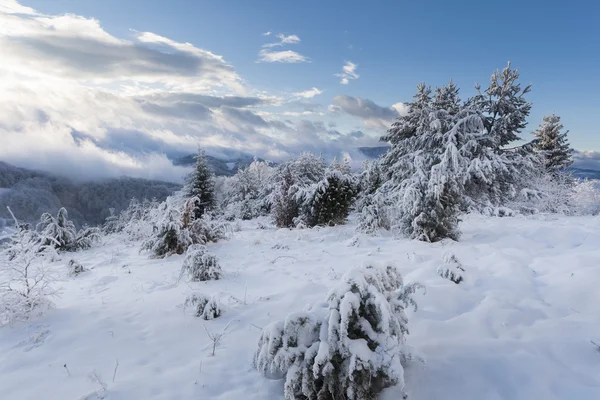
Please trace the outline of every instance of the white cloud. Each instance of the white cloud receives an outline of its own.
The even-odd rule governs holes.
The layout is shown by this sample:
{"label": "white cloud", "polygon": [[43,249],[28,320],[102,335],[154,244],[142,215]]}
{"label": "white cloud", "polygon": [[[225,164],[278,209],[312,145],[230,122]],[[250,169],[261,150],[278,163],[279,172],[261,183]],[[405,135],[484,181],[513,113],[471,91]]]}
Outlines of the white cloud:
{"label": "white cloud", "polygon": [[[69,14],[57,16],[41,14],[14,1],[0,0],[0,159],[17,165],[48,170],[79,178],[93,178],[126,175],[179,181],[184,171],[171,165],[168,159],[194,152],[200,142],[213,155],[226,148],[278,161],[306,149],[329,154],[338,154],[340,150],[369,143],[370,138],[336,130],[322,122],[311,122],[304,119],[323,115],[319,105],[308,100],[323,91],[313,88],[286,99],[256,91],[246,83],[223,57],[188,43],[179,42],[152,32],[132,32],[131,37],[123,38],[113,36],[95,19]],[[307,58],[295,52],[275,52],[263,48],[265,62],[310,62]]]}
{"label": "white cloud", "polygon": [[[133,32],[133,41],[116,38],[105,31],[97,20],[69,14],[58,16],[44,16],[33,13],[23,15],[0,12],[0,55],[3,70],[9,70],[19,74],[34,75],[38,77],[75,79],[92,83],[106,83],[132,81],[163,85],[167,87],[184,87],[188,90],[205,91],[216,86],[233,91],[243,91],[241,80],[232,67],[219,56],[188,43],[179,43],[149,32]],[[43,59],[43,69],[39,66]]]}
{"label": "white cloud", "polygon": [[294,93],[295,96],[306,98],[312,98],[323,93],[325,91],[319,89],[315,87],[312,87],[314,88],[305,91],[299,92]]}
{"label": "white cloud", "polygon": [[268,32],[265,32],[261,35],[265,36],[269,36],[273,33],[270,31],[266,31]]}
{"label": "white cloud", "polygon": [[406,114],[406,107],[401,103],[397,103],[389,107],[381,107],[371,100],[352,96],[341,95],[333,98],[333,104],[328,107],[329,113],[338,114],[344,113],[362,119],[366,126],[377,129],[388,129],[393,121],[400,116]]}
{"label": "white cloud", "polygon": [[28,7],[20,5],[16,0],[3,0],[0,3],[0,13],[11,14],[27,14],[32,15],[37,14],[33,8]]}
{"label": "white cloud", "polygon": [[281,51],[271,51],[264,49],[259,52],[259,58],[258,62],[265,62],[270,63],[274,62],[287,63],[293,63],[310,62],[310,60],[305,56],[298,53],[294,51],[289,50]]}
{"label": "white cloud", "polygon": [[350,79],[351,80],[358,79],[360,74],[356,73],[356,69],[358,65],[350,61],[346,61],[343,67],[342,68],[342,73],[336,74],[334,75],[341,78],[340,83],[346,85],[348,84]]}
{"label": "white cloud", "polygon": [[273,47],[279,46],[283,46],[287,44],[296,44],[300,42],[300,38],[296,35],[291,35],[287,36],[283,34],[277,34],[276,37],[280,39],[280,41],[279,42],[264,44],[262,47],[268,48]]}

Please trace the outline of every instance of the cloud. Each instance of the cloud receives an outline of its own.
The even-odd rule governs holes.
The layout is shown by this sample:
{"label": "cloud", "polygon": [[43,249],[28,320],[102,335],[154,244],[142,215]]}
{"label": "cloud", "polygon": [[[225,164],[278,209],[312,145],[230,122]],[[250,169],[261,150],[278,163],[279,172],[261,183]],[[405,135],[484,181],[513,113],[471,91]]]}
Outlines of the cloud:
{"label": "cloud", "polygon": [[296,44],[300,42],[300,38],[296,35],[291,35],[287,36],[283,34],[277,34],[276,37],[280,39],[280,41],[278,42],[265,44],[261,47],[269,48],[279,46],[283,46],[287,44]]}
{"label": "cloud", "polygon": [[[133,32],[133,41],[116,38],[104,31],[97,20],[68,14],[60,16],[44,16],[33,13],[23,15],[0,13],[0,57],[3,61],[3,69],[19,74],[26,73],[41,77],[76,79],[97,83],[107,83],[131,80],[164,85],[170,87],[185,86],[201,90],[216,86],[235,91],[241,91],[241,80],[232,67],[219,56],[187,43],[180,43],[149,32]],[[39,60],[43,60],[44,68],[39,68]]]}
{"label": "cloud", "polygon": [[356,72],[358,65],[350,61],[346,61],[343,67],[342,68],[342,73],[336,74],[334,75],[341,78],[340,83],[346,85],[349,83],[349,80],[354,80],[359,78],[359,76]]}
{"label": "cloud", "polygon": [[306,98],[312,98],[323,93],[325,91],[319,89],[315,87],[312,87],[314,88],[305,91],[294,93],[295,96]]}
{"label": "cloud", "polygon": [[[195,152],[199,144],[211,154],[229,154],[232,150],[278,161],[307,150],[334,156],[348,148],[373,144],[374,138],[319,121],[309,121],[313,116],[323,116],[324,108],[310,99],[323,91],[314,88],[288,98],[275,96],[255,90],[239,76],[232,65],[215,53],[150,32],[132,32],[128,38],[115,37],[104,30],[98,20],[74,15],[43,15],[14,1],[0,0],[0,160],[21,166],[48,170],[80,179],[91,179],[124,175],[180,181],[185,171],[172,165],[168,159]],[[275,63],[284,60],[309,61],[303,56],[263,49]]]}
{"label": "cloud", "polygon": [[261,35],[265,36],[269,36],[273,33],[270,31],[266,31],[268,32],[265,32]]}
{"label": "cloud", "polygon": [[28,7],[20,5],[16,0],[3,0],[0,4],[0,13],[11,14],[19,14],[32,15],[37,14],[33,8]]}
{"label": "cloud", "polygon": [[574,163],[573,166],[578,168],[600,170],[600,152],[596,151],[582,150],[584,151],[575,150],[573,154]]}
{"label": "cloud", "polygon": [[400,116],[405,114],[406,110],[402,103],[397,103],[390,107],[383,107],[378,105],[371,100],[358,97],[354,97],[345,95],[341,95],[333,98],[333,105],[329,105],[328,112],[336,114],[344,113],[362,119],[367,126],[380,129],[388,129],[392,122]]}
{"label": "cloud", "polygon": [[266,62],[270,63],[274,62],[287,63],[293,63],[310,62],[310,60],[305,56],[298,53],[294,51],[289,50],[281,51],[271,51],[264,49],[259,52],[259,58],[258,62]]}

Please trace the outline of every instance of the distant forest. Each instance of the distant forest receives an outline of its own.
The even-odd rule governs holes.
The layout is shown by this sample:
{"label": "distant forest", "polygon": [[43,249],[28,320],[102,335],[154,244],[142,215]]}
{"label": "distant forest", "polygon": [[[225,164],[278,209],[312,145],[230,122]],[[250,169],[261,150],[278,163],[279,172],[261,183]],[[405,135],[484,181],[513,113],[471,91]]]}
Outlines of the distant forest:
{"label": "distant forest", "polygon": [[167,196],[180,188],[178,184],[165,182],[126,177],[87,182],[77,182],[43,172],[16,167],[0,161],[0,229],[9,222],[10,216],[6,207],[9,206],[19,219],[28,222],[35,222],[44,211],[54,214],[63,206],[68,210],[69,218],[79,226],[86,224],[91,225],[97,225],[102,223],[110,213],[109,209],[114,208],[117,213],[126,208],[132,198],[164,200]]}

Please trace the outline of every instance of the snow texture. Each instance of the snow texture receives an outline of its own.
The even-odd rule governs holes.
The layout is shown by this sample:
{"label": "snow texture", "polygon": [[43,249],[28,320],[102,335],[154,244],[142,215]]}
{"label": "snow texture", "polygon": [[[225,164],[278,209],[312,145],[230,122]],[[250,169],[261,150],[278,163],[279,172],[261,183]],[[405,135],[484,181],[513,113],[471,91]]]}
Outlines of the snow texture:
{"label": "snow texture", "polygon": [[[329,291],[340,283],[342,276],[356,266],[395,262],[406,283],[421,281],[427,288],[427,294],[414,293],[419,309],[406,308],[410,331],[405,343],[427,362],[406,362],[403,381],[410,400],[532,400],[600,399],[600,353],[591,342],[600,343],[600,263],[600,217],[538,215],[503,218],[465,216],[460,224],[461,242],[427,243],[394,238],[385,232],[376,237],[361,235],[361,246],[348,247],[345,242],[355,235],[356,223],[352,214],[347,225],[307,230],[275,229],[268,218],[241,222],[241,231],[233,233],[230,239],[207,244],[208,251],[218,257],[226,277],[218,281],[177,283],[184,255],[153,259],[138,252],[140,245],[123,233],[106,237],[102,245],[78,252],[77,260],[89,270],[74,279],[65,277],[54,284],[62,289],[60,297],[52,299],[56,306],[37,319],[0,328],[0,397],[4,400],[41,399],[49,400],[82,399],[99,391],[108,400],[237,399],[283,399],[284,381],[265,378],[251,366],[261,331],[273,321],[283,321],[293,310],[302,313],[306,304],[322,304]],[[227,311],[214,321],[192,318],[181,311],[184,300],[192,291],[218,297]],[[458,285],[439,277],[435,271],[448,250],[467,268],[468,278]],[[381,400],[398,400],[403,392],[398,385],[383,390]],[[65,275],[66,260],[48,261],[44,265]],[[202,327],[213,333],[225,332],[212,355],[213,343]],[[310,322],[301,330],[302,341],[313,342]],[[106,388],[87,378],[94,370],[103,378]],[[0,281],[7,272],[0,268]],[[256,229],[259,221],[266,229]]]}

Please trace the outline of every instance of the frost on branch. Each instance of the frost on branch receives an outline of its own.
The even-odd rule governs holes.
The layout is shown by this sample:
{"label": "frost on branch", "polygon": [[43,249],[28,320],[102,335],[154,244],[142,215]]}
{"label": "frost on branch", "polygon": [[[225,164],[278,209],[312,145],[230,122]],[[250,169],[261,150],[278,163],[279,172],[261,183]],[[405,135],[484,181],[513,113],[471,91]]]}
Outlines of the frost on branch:
{"label": "frost on branch", "polygon": [[342,399],[354,400],[375,399],[384,388],[394,385],[404,386],[404,366],[409,356],[404,346],[405,336],[408,332],[405,308],[411,305],[417,307],[411,296],[420,285],[404,285],[401,276],[394,267],[381,268],[368,266],[351,270],[329,294],[326,306],[319,306],[306,311],[289,315],[285,320],[272,323],[263,329],[254,358],[254,366],[268,378],[285,378],[284,397],[289,400],[298,398],[331,400]]}
{"label": "frost on branch", "polygon": [[461,283],[464,279],[465,269],[452,252],[446,252],[443,257],[444,265],[439,266],[437,270],[438,275],[453,282],[457,284]]}
{"label": "frost on branch", "polygon": [[203,294],[200,293],[196,294],[192,294],[187,297],[184,304],[184,308],[193,307],[195,311],[195,316],[200,317],[205,320],[211,320],[216,318],[222,315],[222,311],[218,300],[215,296],[209,297]]}
{"label": "frost on branch", "polygon": [[219,264],[216,256],[208,253],[205,246],[197,244],[194,244],[187,249],[185,258],[181,269],[180,278],[187,274],[191,281],[199,281],[218,280],[222,278],[222,270]]}
{"label": "frost on branch", "polygon": [[8,209],[15,223],[15,232],[9,239],[8,248],[0,254],[0,264],[4,269],[0,283],[0,324],[26,320],[31,317],[43,314],[52,304],[50,297],[55,296],[58,291],[51,286],[56,279],[45,265],[46,262],[55,260],[57,256],[55,247],[45,244],[54,239],[43,237],[37,232],[19,223],[10,209]]}

